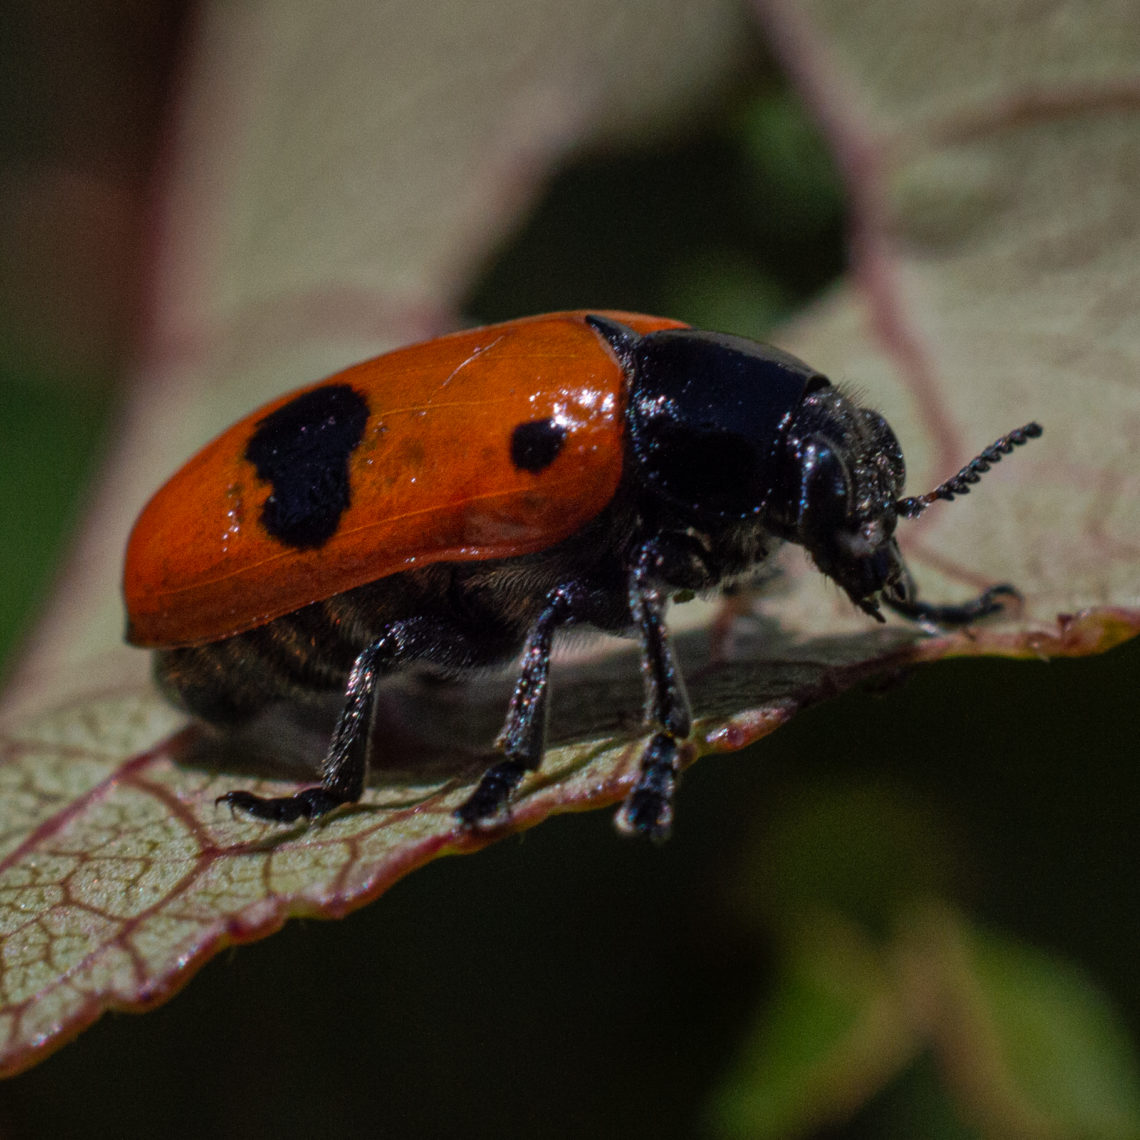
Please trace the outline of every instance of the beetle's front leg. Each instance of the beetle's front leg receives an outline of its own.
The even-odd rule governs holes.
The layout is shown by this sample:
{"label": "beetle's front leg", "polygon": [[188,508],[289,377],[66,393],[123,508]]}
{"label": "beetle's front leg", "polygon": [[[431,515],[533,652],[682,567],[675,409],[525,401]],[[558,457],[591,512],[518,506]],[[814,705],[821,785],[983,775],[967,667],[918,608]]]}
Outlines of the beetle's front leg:
{"label": "beetle's front leg", "polygon": [[665,625],[665,614],[671,589],[662,584],[664,578],[674,586],[697,586],[703,567],[700,544],[687,536],[661,537],[645,543],[629,580],[629,607],[641,640],[642,670],[646,691],[646,720],[656,730],[642,756],[639,780],[614,819],[621,832],[663,842],[670,834],[681,744],[690,735],[692,724],[690,704]]}
{"label": "beetle's front leg", "polygon": [[912,576],[905,566],[903,574],[895,585],[882,593],[883,604],[893,611],[934,633],[942,629],[962,627],[1002,611],[1021,600],[1021,594],[1010,584],[1001,584],[991,587],[970,601],[956,604],[935,604],[919,601]]}

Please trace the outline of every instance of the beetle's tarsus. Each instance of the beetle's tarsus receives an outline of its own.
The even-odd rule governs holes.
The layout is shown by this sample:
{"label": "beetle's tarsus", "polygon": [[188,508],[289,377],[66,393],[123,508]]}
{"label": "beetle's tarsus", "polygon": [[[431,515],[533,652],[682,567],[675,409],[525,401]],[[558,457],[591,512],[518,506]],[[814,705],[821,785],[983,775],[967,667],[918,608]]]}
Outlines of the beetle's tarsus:
{"label": "beetle's tarsus", "polygon": [[240,810],[256,818],[277,823],[291,823],[303,819],[311,821],[330,812],[347,801],[320,786],[304,789],[291,796],[278,798],[262,797],[246,791],[233,791],[217,798],[215,804],[225,803],[232,809]]}
{"label": "beetle's tarsus", "polygon": [[666,734],[658,732],[651,740],[642,759],[640,779],[615,816],[615,825],[622,834],[633,837],[643,837],[655,842],[664,842],[671,834],[673,819],[673,803],[678,780],[677,766],[679,750],[679,743]]}
{"label": "beetle's tarsus", "polygon": [[488,769],[481,778],[475,790],[468,799],[455,810],[453,814],[463,828],[471,830],[491,830],[507,823],[510,817],[510,799],[528,769],[523,764],[512,760],[505,760]]}
{"label": "beetle's tarsus", "polygon": [[971,601],[959,604],[940,605],[911,600],[903,601],[884,596],[883,601],[893,611],[933,631],[950,628],[959,628],[1015,607],[1023,601],[1022,596],[1011,584],[999,584],[988,589]]}

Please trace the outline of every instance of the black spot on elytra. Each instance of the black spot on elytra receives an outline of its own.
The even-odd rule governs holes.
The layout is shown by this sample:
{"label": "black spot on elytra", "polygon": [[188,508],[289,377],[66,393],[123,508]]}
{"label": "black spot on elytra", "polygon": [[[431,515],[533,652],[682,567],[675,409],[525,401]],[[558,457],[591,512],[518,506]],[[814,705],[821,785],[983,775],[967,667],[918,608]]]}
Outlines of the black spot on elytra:
{"label": "black spot on elytra", "polygon": [[318,548],[333,536],[350,501],[348,460],[362,438],[369,412],[365,398],[349,385],[331,384],[300,395],[260,421],[246,448],[245,458],[255,466],[258,476],[273,487],[262,509],[261,522],[268,534],[291,547]]}
{"label": "black spot on elytra", "polygon": [[516,468],[532,473],[539,473],[551,464],[561,452],[568,430],[551,418],[518,424],[512,433],[510,449],[511,461]]}

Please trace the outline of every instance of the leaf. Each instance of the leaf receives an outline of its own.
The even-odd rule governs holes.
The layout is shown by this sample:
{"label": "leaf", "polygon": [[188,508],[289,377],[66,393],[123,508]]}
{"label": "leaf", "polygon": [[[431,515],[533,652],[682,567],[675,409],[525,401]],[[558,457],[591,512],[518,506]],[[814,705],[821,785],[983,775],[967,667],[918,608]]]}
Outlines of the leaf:
{"label": "leaf", "polygon": [[[643,0],[625,5],[529,5],[510,16],[510,48],[502,50],[505,13],[478,5],[408,8],[218,5],[206,11],[167,180],[141,382],[70,569],[6,700],[0,773],[13,791],[0,809],[8,856],[0,868],[5,1070],[24,1068],[107,1008],[137,1008],[163,1000],[220,946],[270,933],[290,914],[343,915],[428,858],[485,842],[455,833],[448,813],[479,766],[469,747],[434,768],[409,751],[403,772],[379,773],[362,806],[305,831],[282,832],[219,812],[212,798],[252,775],[171,717],[146,688],[144,655],[120,649],[119,559],[131,520],[148,493],[193,447],[267,396],[346,362],[455,324],[454,297],[554,164],[579,138],[673,114],[735,56],[733,9]],[[1057,35],[1045,7],[987,6],[994,52],[955,53],[960,31],[931,4],[882,3],[858,21],[824,0],[808,7],[770,3],[761,10],[770,34],[822,119],[846,174],[855,224],[853,285],[822,304],[787,343],[840,380],[857,377],[900,431],[916,487],[936,484],[1002,431],[1035,417],[1047,436],[991,474],[971,500],[934,509],[902,535],[928,597],[966,596],[994,580],[1015,580],[1027,596],[1020,619],[925,641],[909,628],[872,629],[793,554],[767,621],[733,630],[731,668],[710,665],[702,636],[680,639],[700,722],[692,755],[743,747],[809,705],[878,671],[950,654],[1073,655],[1099,651],[1136,634],[1137,501],[1131,456],[1137,419],[1136,238],[1127,173],[1137,166],[1137,137],[1119,96],[1132,42],[1103,17],[1079,22],[1072,73],[1057,68]],[[616,686],[605,662],[560,676],[554,750],[521,797],[512,828],[621,797],[636,763],[637,678],[624,658]],[[494,687],[476,692],[464,714],[483,725],[504,702]],[[708,607],[679,607],[673,626],[693,631],[711,619]],[[266,768],[255,773],[264,788],[295,785]]]}
{"label": "leaf", "polygon": [[990,476],[970,501],[933,510],[903,531],[902,541],[928,595],[943,596],[1000,578],[1015,582],[1027,594],[1029,627],[1041,629],[1059,615],[1098,609],[1127,636],[1136,628],[1140,503],[1133,491],[1140,333],[1133,318],[1140,296],[1133,185],[1140,154],[1128,89],[1136,73],[1135,13],[1125,3],[1097,9],[1095,18],[1057,21],[1049,4],[988,6],[961,20],[932,4],[879,3],[855,21],[844,4],[820,0],[806,6],[776,3],[764,7],[768,30],[825,128],[846,179],[851,205],[853,281],[791,338],[792,346],[836,377],[853,378],[876,398],[904,444],[912,486],[937,484],[1003,428],[1034,418],[1046,426],[1047,438]]}
{"label": "leaf", "polygon": [[822,916],[799,932],[795,949],[786,954],[765,1010],[709,1106],[711,1131],[722,1137],[785,1138],[808,1135],[826,1125],[841,1122],[912,1060],[919,1044],[893,978],[884,967],[883,954],[852,924]]}
{"label": "leaf", "polygon": [[941,991],[941,1002],[925,1009],[939,1062],[951,1091],[968,1117],[980,1124],[985,1134],[1027,1138],[1084,1137],[1111,1140],[1136,1136],[1140,1130],[1140,1064],[1115,1010],[1083,971],[1057,957],[1000,934],[977,930],[956,914],[930,912],[909,931],[912,973],[917,961],[925,961],[916,992]]}
{"label": "leaf", "polygon": [[721,1136],[794,1137],[848,1119],[927,1050],[932,1050],[945,1094],[962,1119],[991,1137],[1122,1139],[1140,1133],[1140,1065],[1117,1014],[1097,987],[1074,965],[1001,934],[978,930],[949,906],[916,896],[891,937],[880,944],[835,908],[801,912],[796,929],[784,933],[774,989],[709,1106],[711,1128]]}
{"label": "leaf", "polygon": [[[266,762],[281,769],[284,747],[300,739],[319,754],[328,733],[302,738],[291,724],[259,724],[235,747],[189,728],[152,693],[114,692],[30,719],[0,737],[5,846],[0,867],[0,936],[3,940],[1,1057],[8,1072],[25,1067],[109,1008],[145,1008],[169,997],[204,960],[228,944],[264,937],[290,916],[338,917],[366,903],[407,872],[440,854],[470,852],[499,837],[460,833],[451,815],[486,762],[488,752],[454,744],[480,729],[488,746],[509,696],[509,679],[469,686],[462,702],[404,687],[395,698],[401,721],[432,725],[434,740],[391,722],[380,726],[387,755],[403,754],[404,763],[386,763],[360,804],[307,829],[258,824],[219,807],[214,800],[237,784],[282,793],[311,778],[312,765],[275,782],[261,778]],[[532,826],[553,812],[617,802],[630,790],[637,771],[640,738],[622,720],[639,707],[640,684],[634,663],[624,657],[579,668],[561,687],[542,773],[528,780],[516,802],[510,831]],[[787,645],[784,664],[692,673],[694,706],[707,718],[697,728],[697,749],[708,751],[739,747],[784,723],[797,705],[831,692],[841,655],[863,652],[857,638],[846,644]],[[247,754],[260,737],[270,756],[251,762]],[[745,692],[753,703],[746,715],[733,718]],[[686,658],[703,638],[681,638]]]}
{"label": "leaf", "polygon": [[888,788],[880,773],[852,783],[799,785],[777,815],[757,821],[733,880],[734,912],[750,919],[776,941],[775,987],[762,1001],[732,1066],[709,1104],[713,1129],[723,1135],[794,1136],[864,1111],[874,1135],[923,1133],[937,1106],[985,1136],[1114,1138],[1140,1134],[1140,1065],[1118,1011],[1085,973],[1058,954],[1040,950],[1001,932],[979,928],[945,899],[961,884],[963,853],[928,806],[900,788]]}

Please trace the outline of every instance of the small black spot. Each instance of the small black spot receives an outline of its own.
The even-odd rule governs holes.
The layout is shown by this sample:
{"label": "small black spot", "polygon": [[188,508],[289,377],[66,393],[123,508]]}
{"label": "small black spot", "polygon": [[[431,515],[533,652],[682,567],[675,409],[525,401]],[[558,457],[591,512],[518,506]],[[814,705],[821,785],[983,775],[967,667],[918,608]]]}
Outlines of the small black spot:
{"label": "small black spot", "polygon": [[349,385],[337,384],[322,386],[297,397],[260,421],[246,448],[245,458],[254,465],[260,478],[271,484],[272,490],[262,509],[261,522],[267,532],[279,541],[295,548],[317,548],[332,538],[349,503],[348,459],[362,438],[369,412],[365,398]]}
{"label": "small black spot", "polygon": [[550,418],[518,424],[512,433],[510,450],[511,460],[516,468],[537,474],[549,466],[561,452],[567,435],[567,429]]}

